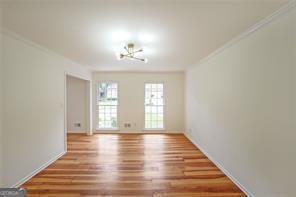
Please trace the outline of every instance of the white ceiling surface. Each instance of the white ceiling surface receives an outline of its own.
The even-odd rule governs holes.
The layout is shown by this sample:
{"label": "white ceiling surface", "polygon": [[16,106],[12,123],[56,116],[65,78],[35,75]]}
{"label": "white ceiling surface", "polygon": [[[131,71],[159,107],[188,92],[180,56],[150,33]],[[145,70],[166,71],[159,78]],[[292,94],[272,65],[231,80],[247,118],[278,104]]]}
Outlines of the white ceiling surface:
{"label": "white ceiling surface", "polygon": [[[149,0],[140,0],[136,1],[130,0],[112,0],[107,1],[99,0],[59,0],[7,0],[2,2],[4,27],[30,40],[93,70],[108,70],[169,71],[185,70],[189,66],[205,57],[247,29],[285,4],[289,0],[190,0]],[[115,56],[115,51],[120,51],[126,42],[134,42],[138,48],[144,48],[144,56],[150,61],[146,64],[141,62],[128,60],[118,61]]]}

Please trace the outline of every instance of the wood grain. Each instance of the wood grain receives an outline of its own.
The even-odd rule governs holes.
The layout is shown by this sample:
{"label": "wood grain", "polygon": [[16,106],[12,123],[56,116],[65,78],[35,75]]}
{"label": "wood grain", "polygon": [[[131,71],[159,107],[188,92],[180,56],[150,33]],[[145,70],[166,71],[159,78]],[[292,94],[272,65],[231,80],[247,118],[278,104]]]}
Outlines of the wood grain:
{"label": "wood grain", "polygon": [[81,134],[68,134],[68,152],[62,157],[34,177],[22,186],[28,190],[29,196],[69,196],[73,197],[80,196],[171,196],[191,197],[196,196],[202,197],[247,196],[228,178],[198,149],[182,134],[96,134],[92,136],[88,136]]}

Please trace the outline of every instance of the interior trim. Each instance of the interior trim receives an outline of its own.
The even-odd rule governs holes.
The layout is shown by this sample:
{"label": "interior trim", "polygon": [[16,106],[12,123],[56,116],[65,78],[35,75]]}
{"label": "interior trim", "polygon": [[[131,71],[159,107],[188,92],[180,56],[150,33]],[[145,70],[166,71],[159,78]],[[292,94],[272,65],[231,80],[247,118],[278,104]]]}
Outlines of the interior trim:
{"label": "interior trim", "polygon": [[295,7],[296,7],[296,0],[292,0],[290,1],[279,9],[274,12],[246,30],[246,31],[241,34],[228,42],[221,47],[216,50],[196,63],[192,65],[188,66],[187,70],[188,69],[192,68],[196,65],[200,65],[205,62],[206,62],[213,57],[219,54],[225,50],[229,48],[240,41],[254,33],[267,25],[273,21],[279,18],[290,11]]}
{"label": "interior trim", "polygon": [[64,59],[65,60],[75,65],[81,66],[81,65],[68,58],[57,53],[52,50],[51,50],[36,43],[24,37],[23,36],[16,33],[5,27],[0,27],[0,33],[14,39],[22,42],[26,44],[27,44],[32,47],[40,50],[49,55],[55,56],[55,57]]}
{"label": "interior trim", "polygon": [[184,134],[184,132],[182,131],[173,131],[157,130],[151,130],[135,131],[117,131],[109,130],[111,131],[105,130],[101,130],[103,131],[95,131],[92,133],[97,134]]}
{"label": "interior trim", "polygon": [[235,178],[224,166],[213,157],[201,146],[197,143],[189,133],[185,132],[184,133],[184,134],[197,148],[213,162],[221,171],[243,191],[246,195],[250,197],[254,197],[255,195],[248,189]]}
{"label": "interior trim", "polygon": [[11,186],[11,188],[15,188],[19,187],[30,179],[37,174],[43,170],[57,160],[61,157],[67,152],[65,151],[62,152],[55,156],[51,159],[42,165],[38,168],[33,171],[26,176],[20,180],[15,184]]}

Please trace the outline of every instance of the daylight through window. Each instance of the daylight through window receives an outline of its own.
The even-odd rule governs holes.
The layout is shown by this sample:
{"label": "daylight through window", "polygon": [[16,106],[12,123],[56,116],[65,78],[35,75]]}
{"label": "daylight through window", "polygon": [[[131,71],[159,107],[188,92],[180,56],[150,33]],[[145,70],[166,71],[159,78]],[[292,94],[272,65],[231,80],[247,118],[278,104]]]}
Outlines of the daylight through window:
{"label": "daylight through window", "polygon": [[97,95],[97,119],[98,117],[97,124],[97,129],[117,129],[118,127],[117,113],[118,107],[118,84],[113,82],[102,82],[98,84]]}
{"label": "daylight through window", "polygon": [[164,87],[163,83],[146,83],[145,86],[145,129],[164,129]]}

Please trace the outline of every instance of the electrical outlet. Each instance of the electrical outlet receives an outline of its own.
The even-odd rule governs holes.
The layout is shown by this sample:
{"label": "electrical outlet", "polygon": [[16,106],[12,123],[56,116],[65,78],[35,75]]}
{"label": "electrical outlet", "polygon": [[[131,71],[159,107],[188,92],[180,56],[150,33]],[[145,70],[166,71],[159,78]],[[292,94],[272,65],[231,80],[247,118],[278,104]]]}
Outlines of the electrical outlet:
{"label": "electrical outlet", "polygon": [[124,127],[127,128],[131,128],[131,123],[124,123]]}
{"label": "electrical outlet", "polygon": [[74,127],[81,127],[81,123],[74,123]]}

